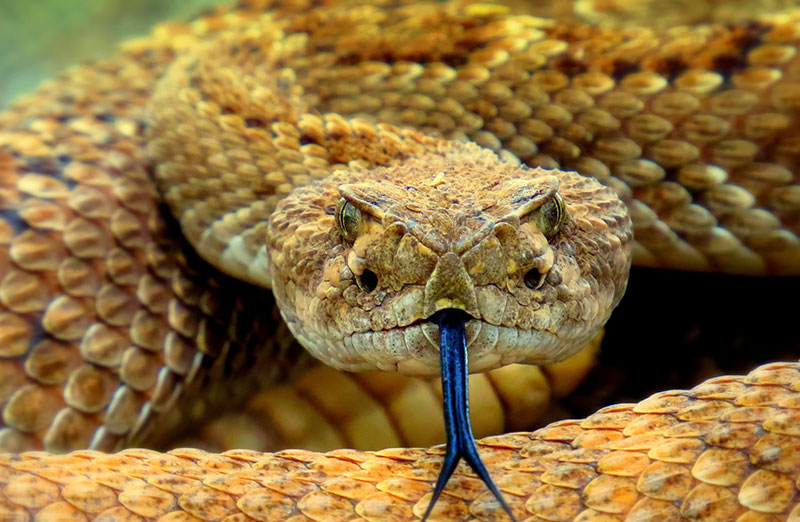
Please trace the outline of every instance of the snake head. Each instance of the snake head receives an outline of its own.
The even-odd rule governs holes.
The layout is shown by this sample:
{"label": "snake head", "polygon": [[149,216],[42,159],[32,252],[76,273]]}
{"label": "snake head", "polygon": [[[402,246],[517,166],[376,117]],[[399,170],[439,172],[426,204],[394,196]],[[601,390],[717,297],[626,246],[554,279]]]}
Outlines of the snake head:
{"label": "snake head", "polygon": [[610,189],[578,173],[529,168],[505,160],[472,144],[445,146],[380,168],[349,167],[294,191],[279,203],[267,227],[271,281],[282,315],[297,338],[314,355],[333,367],[349,370],[383,369],[413,375],[439,375],[439,330],[431,318],[443,309],[462,309],[469,317],[466,327],[470,371],[482,371],[516,362],[547,363],[567,358],[596,334],[624,293],[630,264],[631,223],[624,205]]}

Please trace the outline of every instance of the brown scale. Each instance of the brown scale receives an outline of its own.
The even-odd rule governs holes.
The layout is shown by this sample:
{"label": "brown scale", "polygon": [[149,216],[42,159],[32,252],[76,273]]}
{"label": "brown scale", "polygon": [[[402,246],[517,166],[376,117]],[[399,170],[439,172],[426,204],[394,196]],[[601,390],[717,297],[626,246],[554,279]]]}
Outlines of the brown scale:
{"label": "brown scale", "polygon": [[[422,64],[396,61],[439,34],[399,21],[384,29],[385,39],[408,42],[387,65],[348,63],[335,68],[339,56],[372,49],[345,39],[335,40],[333,27],[315,24],[310,45],[334,49],[337,53],[287,58],[305,92],[300,97],[321,109],[374,117],[402,125],[411,125],[452,134],[463,132],[485,147],[497,150],[506,147],[528,163],[584,170],[587,154],[602,160],[620,180],[631,184],[632,194],[619,185],[622,197],[634,196],[658,210],[659,222],[669,225],[689,220],[696,224],[690,233],[678,226],[666,234],[662,224],[639,230],[639,263],[710,270],[717,266],[739,272],[791,272],[798,245],[788,221],[773,232],[773,241],[756,240],[739,226],[733,236],[724,224],[760,204],[791,181],[786,165],[765,163],[781,135],[788,133],[793,121],[780,95],[793,84],[777,80],[791,72],[794,58],[784,29],[754,24],[732,31],[722,27],[671,39],[643,30],[625,41],[615,36],[610,44],[598,45],[608,34],[593,28],[579,44],[546,38],[559,35],[557,27],[523,18],[504,23],[493,21],[478,29],[458,15],[435,15],[463,28],[461,39],[479,44],[464,65],[450,66],[426,55]],[[699,173],[718,166],[726,171],[721,184],[688,193],[689,198],[668,208],[642,191],[651,186],[656,199],[684,169]],[[634,71],[605,66],[619,57],[648,56],[655,51],[660,56],[687,55],[686,69],[673,78],[674,89],[662,75],[658,60],[644,62]],[[748,58],[748,67],[718,72],[702,69],[733,50]],[[589,66],[585,72],[560,71],[558,65],[576,53]],[[713,217],[700,222],[682,213],[693,213],[692,201],[710,206]],[[756,200],[729,201],[734,186],[746,189]],[[770,108],[756,92],[774,88],[776,105]],[[370,11],[363,11],[350,23],[371,27]],[[311,22],[301,17],[289,27],[298,32]],[[719,207],[720,195],[734,206]],[[734,133],[742,133],[755,142],[739,138]],[[336,26],[340,13],[328,22]],[[723,89],[730,82],[736,90]]]}
{"label": "brown scale", "polygon": [[[797,449],[800,364],[778,363],[760,367],[746,376],[715,378],[687,391],[662,392],[641,402],[607,407],[584,419],[558,422],[532,433],[518,433],[485,438],[480,443],[484,459],[519,520],[622,520],[793,520],[800,514],[796,481],[800,472],[800,454]],[[399,520],[421,516],[430,498],[430,488],[437,475],[441,449],[396,449],[369,452],[339,449],[326,454],[291,449],[273,454],[240,449],[218,454],[183,448],[163,454],[145,450],[130,450],[110,455],[87,451],[58,456],[34,453],[0,457],[0,509],[22,519],[36,512],[37,516],[70,517],[134,516],[171,519],[189,515],[203,519],[249,516],[258,520],[333,519],[395,515]],[[466,468],[459,468],[433,513],[446,519],[496,519],[498,505]]]}
{"label": "brown scale", "polygon": [[[341,447],[372,449],[399,446],[428,446],[444,440],[444,425],[442,421],[440,382],[415,379],[400,375],[376,372],[358,373],[340,372],[318,364],[298,374],[292,382],[258,391],[249,398],[242,411],[226,413],[206,423],[198,435],[180,440],[175,446],[193,446],[215,451],[244,447],[262,450],[275,447],[298,447],[326,452]],[[563,362],[543,367],[517,364],[470,376],[470,407],[474,418],[472,426],[477,437],[530,428],[532,421],[544,417],[551,403],[570,394],[585,376],[596,357],[600,340],[599,336],[585,350]],[[337,394],[328,393],[336,388]]]}
{"label": "brown scale", "polygon": [[[260,329],[276,325],[268,294],[250,289],[237,297],[218,288],[235,284],[199,265],[202,275],[189,267],[158,209],[156,196],[141,160],[141,111],[146,90],[160,70],[142,59],[146,53],[133,51],[126,62],[100,64],[96,69],[79,69],[71,73],[69,94],[48,105],[22,104],[5,115],[2,142],[6,150],[4,180],[5,275],[0,286],[4,332],[1,447],[14,451],[39,448],[62,451],[89,446],[110,449],[148,438],[143,434],[159,412],[175,407],[185,394],[215,368],[213,362],[234,371],[263,357],[272,358],[270,378],[277,376],[283,350],[252,352],[266,343]],[[90,115],[104,106],[103,95],[115,102],[116,115],[109,123]],[[164,61],[168,48],[150,44],[149,53]],[[241,299],[260,303],[262,320]],[[97,97],[95,106],[70,105],[80,98],[88,100]],[[129,75],[127,95],[115,87]],[[236,332],[236,321],[252,322]]]}
{"label": "brown scale", "polygon": [[[321,109],[461,136],[534,165],[571,168],[597,176],[628,201],[635,223],[637,264],[748,273],[798,273],[800,197],[794,176],[798,151],[796,134],[798,14],[794,11],[734,30],[719,26],[717,39],[701,31],[607,33],[597,28],[509,16],[504,10],[479,4],[454,15],[429,6],[431,30],[396,51],[392,32],[376,59],[441,59],[443,63],[363,65],[357,51],[371,48],[372,38],[338,38],[337,30],[354,27],[346,15],[330,25],[317,50],[338,53],[334,57],[290,57],[309,98]],[[154,442],[248,388],[237,369],[264,368],[257,380],[269,383],[293,367],[297,348],[279,322],[269,294],[225,276],[193,257],[157,205],[143,158],[144,108],[156,80],[175,57],[218,32],[250,24],[265,2],[240,2],[240,17],[211,15],[190,25],[164,25],[147,38],[129,43],[114,59],[75,70],[20,101],[0,118],[0,407],[0,447],[16,452],[33,449],[60,451],[89,446],[104,450],[144,440]],[[798,366],[786,363],[760,368],[746,377],[720,377],[688,392],[667,392],[636,405],[612,406],[584,420],[559,422],[535,433],[499,436],[482,441],[483,457],[519,517],[542,520],[692,519],[797,519]],[[254,518],[420,515],[438,470],[440,451],[399,449],[370,453],[342,450],[325,455],[295,450],[272,455],[237,450],[220,456],[186,449],[167,455],[137,449],[113,456],[84,451],[61,457],[34,453],[0,457],[0,512],[17,518],[82,516],[161,517],[178,510],[206,519],[242,512]],[[278,163],[246,168],[258,152],[228,147],[207,162],[213,168],[237,167],[243,176],[259,177],[266,195],[281,195],[321,173],[329,163],[313,159],[322,152],[292,135],[276,131],[276,139],[258,146],[293,148]],[[472,476],[460,469],[434,513],[492,519],[497,507]],[[264,133],[264,120],[232,115],[220,142],[242,144],[236,132]],[[431,43],[453,43],[453,34],[435,32],[435,23],[456,18],[465,43],[433,58],[427,50]],[[231,218],[231,230],[245,230],[270,211],[258,207]],[[381,27],[382,17],[358,12],[359,31]],[[285,2],[285,13],[302,12],[307,2]],[[221,196],[219,209],[241,203]],[[296,19],[297,32],[310,22],[305,15]],[[192,411],[188,418],[170,414],[176,410]],[[401,14],[414,27],[413,10]],[[221,188],[213,176],[207,192]],[[325,25],[322,11],[311,21]],[[205,387],[205,399],[191,398]]]}

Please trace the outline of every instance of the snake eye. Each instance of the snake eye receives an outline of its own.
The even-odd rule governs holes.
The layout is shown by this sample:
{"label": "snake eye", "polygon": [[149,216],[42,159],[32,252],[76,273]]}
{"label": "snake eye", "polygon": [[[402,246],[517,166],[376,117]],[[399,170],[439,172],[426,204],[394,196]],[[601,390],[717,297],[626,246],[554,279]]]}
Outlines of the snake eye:
{"label": "snake eye", "polygon": [[336,222],[344,238],[349,241],[355,240],[358,236],[362,228],[363,220],[361,211],[344,198],[341,198],[337,204],[336,215]]}
{"label": "snake eye", "polygon": [[557,192],[553,197],[539,207],[532,216],[532,220],[537,226],[539,230],[548,240],[558,233],[566,215],[566,211],[564,201]]}

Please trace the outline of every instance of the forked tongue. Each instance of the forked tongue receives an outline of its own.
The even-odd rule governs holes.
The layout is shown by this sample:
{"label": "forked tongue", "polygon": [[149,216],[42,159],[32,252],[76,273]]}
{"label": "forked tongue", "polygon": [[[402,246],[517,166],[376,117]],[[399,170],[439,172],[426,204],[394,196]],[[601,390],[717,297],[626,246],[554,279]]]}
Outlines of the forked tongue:
{"label": "forked tongue", "polygon": [[447,309],[438,313],[438,320],[440,335],[440,353],[444,418],[447,442],[445,458],[430,502],[423,517],[423,521],[427,519],[459,461],[463,458],[489,489],[512,520],[516,520],[510,508],[492,479],[480,457],[472,431],[469,413],[467,348],[465,327],[466,315],[458,310]]}

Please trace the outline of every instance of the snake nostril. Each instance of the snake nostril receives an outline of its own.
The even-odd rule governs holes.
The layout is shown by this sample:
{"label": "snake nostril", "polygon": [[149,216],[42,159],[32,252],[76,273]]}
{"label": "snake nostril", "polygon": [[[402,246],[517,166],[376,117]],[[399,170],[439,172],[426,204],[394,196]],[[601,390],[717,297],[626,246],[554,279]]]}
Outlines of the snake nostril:
{"label": "snake nostril", "polygon": [[545,279],[546,273],[541,273],[536,269],[530,269],[524,276],[524,282],[526,286],[532,290],[536,290],[541,287]]}
{"label": "snake nostril", "polygon": [[378,282],[377,275],[373,272],[371,270],[365,269],[362,274],[356,277],[357,284],[362,291],[368,292],[372,292],[377,286]]}

